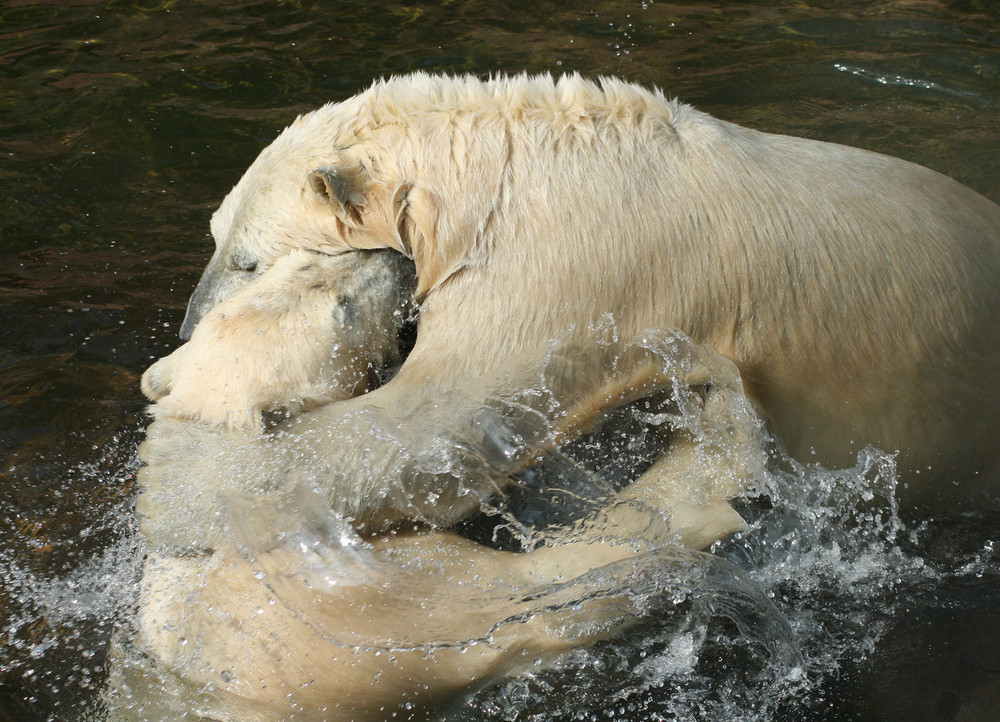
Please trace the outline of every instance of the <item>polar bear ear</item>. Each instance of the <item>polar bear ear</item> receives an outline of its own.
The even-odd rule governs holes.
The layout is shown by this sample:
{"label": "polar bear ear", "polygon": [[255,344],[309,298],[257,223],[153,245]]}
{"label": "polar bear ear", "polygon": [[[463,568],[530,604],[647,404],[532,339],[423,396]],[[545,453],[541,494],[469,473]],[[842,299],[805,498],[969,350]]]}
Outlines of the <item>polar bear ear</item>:
{"label": "polar bear ear", "polygon": [[429,189],[413,184],[403,184],[396,189],[393,199],[398,247],[400,251],[415,262],[417,277],[416,299],[421,299],[465,264],[465,259],[468,249],[463,234],[442,232],[443,220],[439,196]]}
{"label": "polar bear ear", "polygon": [[362,226],[361,211],[367,204],[365,191],[371,181],[363,165],[359,163],[357,167],[327,165],[319,167],[309,174],[308,181],[311,188],[321,199],[334,206],[335,211],[354,227]]}

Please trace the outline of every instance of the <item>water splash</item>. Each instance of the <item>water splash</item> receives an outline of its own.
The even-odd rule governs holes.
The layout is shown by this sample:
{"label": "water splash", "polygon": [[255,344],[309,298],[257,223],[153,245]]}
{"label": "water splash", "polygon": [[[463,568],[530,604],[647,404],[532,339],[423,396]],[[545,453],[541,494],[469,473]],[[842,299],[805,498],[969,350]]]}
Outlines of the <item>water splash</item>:
{"label": "water splash", "polygon": [[[608,720],[827,719],[830,711],[810,718],[810,704],[822,707],[823,689],[842,674],[845,664],[856,666],[874,652],[912,588],[940,581],[940,577],[907,542],[911,536],[901,518],[895,496],[896,478],[893,457],[873,449],[864,449],[853,468],[836,471],[799,465],[772,447],[771,473],[755,497],[739,507],[749,528],[714,546],[716,579],[703,597],[693,596],[690,603],[651,614],[639,628],[564,658],[553,670],[532,670],[471,695],[454,713],[463,720],[481,713],[494,720]],[[761,614],[761,603],[773,604],[774,614]],[[738,579],[740,594],[731,594]]]}
{"label": "water splash", "polygon": [[[135,530],[129,499],[108,505],[98,517],[87,519],[87,525],[65,538],[8,538],[8,546],[0,552],[2,614],[0,620],[0,680],[32,714],[31,719],[81,719],[100,714],[100,695],[105,685],[107,644],[136,598],[144,547]],[[92,488],[127,481],[135,469],[134,446],[115,437],[96,462],[82,462],[66,472],[61,482],[68,489],[83,483]],[[67,560],[57,568],[41,569],[35,555],[45,558],[58,553]],[[35,550],[35,554],[23,554],[24,546]]]}
{"label": "water splash", "polygon": [[[906,616],[907,601],[935,593],[951,582],[996,578],[998,565],[997,545],[991,536],[956,554],[926,561],[924,538],[933,539],[935,524],[909,527],[898,512],[894,459],[878,450],[864,449],[853,468],[834,471],[794,463],[772,444],[766,470],[739,509],[748,529],[714,546],[711,554],[672,547],[657,514],[647,509],[649,550],[556,583],[507,586],[449,583],[411,590],[430,568],[420,560],[369,546],[306,485],[263,497],[232,494],[226,501],[233,534],[271,595],[263,604],[285,605],[310,627],[316,644],[378,651],[386,659],[407,649],[429,654],[489,647],[499,637],[545,615],[557,619],[564,633],[598,641],[552,658],[525,658],[519,672],[474,691],[448,709],[442,719],[729,719],[766,720],[789,718],[790,710],[820,705],[828,685],[872,656]],[[689,388],[616,411],[586,439],[547,454],[542,464],[520,471],[504,496],[493,500],[462,532],[527,557],[548,545],[572,542],[594,529],[580,523],[652,464],[664,432],[693,435],[701,445],[738,457],[746,451],[700,421],[703,392]],[[54,647],[75,647],[80,659],[36,681],[51,693],[62,685],[103,686],[104,646],[122,612],[134,603],[136,570],[144,551],[130,532],[128,505],[118,505],[87,528],[114,529],[119,536],[104,551],[68,573],[43,578],[7,555],[0,561],[21,606],[6,620],[6,637],[20,640],[4,673],[30,676],[34,659],[51,658]],[[455,635],[455,618],[447,617],[415,634],[413,628],[343,629],[302,601],[301,587],[327,592],[331,583],[397,590],[412,610],[441,606],[461,595],[479,625],[473,634]],[[489,459],[515,458],[525,435],[482,435],[481,439],[507,439],[514,455],[472,448]],[[532,419],[532,414],[503,416],[512,406],[494,403],[489,420]],[[614,624],[602,623],[587,611],[595,603],[614,610]],[[190,694],[165,675],[155,679],[161,691]],[[99,464],[88,471],[97,480],[124,470]],[[217,671],[215,685],[238,681],[238,669]],[[462,455],[442,454],[433,463],[454,464]],[[629,543],[605,528],[603,538],[614,544]],[[39,619],[48,625],[41,635],[30,630]],[[184,647],[193,651],[201,640],[192,636]]]}

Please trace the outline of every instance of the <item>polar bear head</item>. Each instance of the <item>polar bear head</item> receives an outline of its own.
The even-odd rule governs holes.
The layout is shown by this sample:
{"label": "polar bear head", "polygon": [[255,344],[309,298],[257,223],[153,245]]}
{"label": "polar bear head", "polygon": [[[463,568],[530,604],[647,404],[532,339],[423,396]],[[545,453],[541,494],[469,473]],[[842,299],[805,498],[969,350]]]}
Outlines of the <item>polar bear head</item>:
{"label": "polar bear head", "polygon": [[[191,299],[180,336],[187,339],[200,319],[215,305],[252,280],[293,248],[336,254],[358,249],[391,248],[413,259],[416,267],[418,300],[465,267],[485,264],[493,251],[491,233],[518,233],[518,221],[508,214],[539,192],[538,184],[517,174],[528,164],[544,176],[548,160],[533,148],[546,145],[585,146],[606,130],[643,121],[656,129],[669,127],[672,113],[660,95],[608,78],[597,84],[577,76],[499,77],[484,82],[473,77],[448,77],[417,74],[379,82],[359,95],[298,117],[254,162],[215,213],[210,226],[217,247]],[[569,178],[572,188],[587,179]]]}
{"label": "polar bear head", "polygon": [[393,365],[399,363],[400,334],[408,318],[408,301],[412,287],[412,265],[400,255],[389,251],[348,253],[334,256],[294,249],[274,262],[273,266],[211,310],[187,343],[149,368],[141,378],[144,395],[157,403],[152,408],[153,415],[195,419],[232,428],[261,429],[263,413],[277,411],[291,415],[330,402],[356,396],[372,388]]}

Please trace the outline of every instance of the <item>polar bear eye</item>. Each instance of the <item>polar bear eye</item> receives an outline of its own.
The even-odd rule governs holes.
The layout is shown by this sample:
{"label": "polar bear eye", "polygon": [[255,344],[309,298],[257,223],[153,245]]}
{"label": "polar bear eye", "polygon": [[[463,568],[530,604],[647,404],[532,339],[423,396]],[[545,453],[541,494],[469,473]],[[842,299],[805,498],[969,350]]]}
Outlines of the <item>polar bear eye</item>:
{"label": "polar bear eye", "polygon": [[242,252],[238,252],[233,255],[231,266],[235,270],[251,273],[256,271],[257,267],[257,259],[254,257]]}

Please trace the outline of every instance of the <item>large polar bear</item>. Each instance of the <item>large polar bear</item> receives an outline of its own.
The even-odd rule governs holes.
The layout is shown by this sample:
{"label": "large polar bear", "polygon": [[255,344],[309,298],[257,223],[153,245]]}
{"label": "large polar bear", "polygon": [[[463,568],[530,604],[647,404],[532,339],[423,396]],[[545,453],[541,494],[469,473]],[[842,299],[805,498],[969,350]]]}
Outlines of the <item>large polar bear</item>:
{"label": "large polar bear", "polygon": [[[303,250],[336,259],[388,248],[414,261],[419,329],[414,347],[393,379],[368,394],[340,401],[312,395],[301,412],[261,433],[210,425],[203,371],[186,372],[212,354],[212,336],[197,333],[179,357],[159,370],[146,389],[182,400],[150,429],[141,481],[165,483],[143,493],[144,529],[156,547],[226,548],[214,503],[199,488],[271,491],[305,481],[326,493],[326,502],[366,534],[410,518],[430,522],[418,536],[376,537],[374,544],[446,547],[444,573],[462,580],[476,554],[489,573],[524,580],[523,559],[498,558],[437,528],[467,515],[538,452],[585,432],[604,409],[668,386],[704,386],[714,377],[692,363],[666,378],[644,344],[622,344],[650,327],[673,327],[732,361],[752,399],[794,456],[831,465],[845,464],[866,443],[897,452],[910,500],[928,503],[960,482],[968,489],[996,486],[1000,455],[990,423],[1000,406],[995,380],[1000,358],[1000,208],[954,181],[909,163],[864,151],[742,129],[621,81],[516,77],[490,80],[414,75],[382,82],[360,95],[299,118],[259,157],[212,218],[217,250],[190,302],[184,337],[218,305]],[[193,615],[164,595],[147,599],[155,633],[189,623],[197,638],[222,624],[247,633],[244,664],[276,662],[274,689],[311,689],[316,669],[369,669],[306,646],[296,650],[297,668],[280,666],[284,647],[264,639],[305,640],[299,616],[274,618],[245,570],[228,565],[188,574],[189,548],[149,576],[168,590],[174,573],[207,602]],[[675,520],[685,517],[683,494],[669,482],[690,465],[673,462],[698,444],[671,444],[663,457],[626,491]],[[723,521],[715,536],[739,524],[722,503],[711,472],[691,489],[691,514],[715,510]],[[440,677],[425,663],[402,673],[404,685],[445,687],[469,669],[443,655]],[[189,672],[199,688],[218,689],[221,661]],[[597,546],[568,557],[585,568],[606,561]],[[503,669],[506,652],[527,644],[515,638],[479,669]],[[316,280],[291,274],[282,288],[292,295]],[[254,393],[246,406],[254,413],[282,399]],[[336,604],[324,607],[333,624],[365,624],[370,617],[337,618]],[[245,603],[259,603],[270,619],[256,627]],[[392,596],[378,595],[386,619],[400,614]],[[745,483],[753,477],[723,464],[723,475]],[[161,638],[160,659],[170,661],[172,640]],[[635,520],[628,515],[609,524],[629,532]],[[336,675],[316,680],[329,694]],[[545,356],[545,344],[555,338],[557,355]],[[189,413],[207,423],[169,417]],[[356,680],[364,706],[364,677]]]}
{"label": "large polar bear", "polygon": [[[394,450],[351,455],[351,444],[372,449],[369,436],[346,440],[334,432],[361,404],[396,411],[404,424],[422,400],[460,395],[465,378],[502,371],[509,359],[556,336],[585,349],[610,318],[620,337],[628,339],[648,327],[675,327],[734,362],[749,394],[793,457],[834,466],[848,464],[867,443],[897,453],[905,499],[926,503],[943,491],[996,486],[1000,455],[991,421],[1000,414],[1000,208],[949,178],[908,162],[854,148],[744,129],[622,81],[518,76],[481,79],[417,74],[379,82],[364,93],[300,117],[265,149],[218,209],[210,224],[217,248],[191,300],[181,335],[187,336],[209,309],[295,248],[335,255],[362,249],[392,248],[415,262],[419,316],[416,344],[394,379],[363,398],[320,407],[278,427],[256,446],[240,445],[223,435],[177,447],[178,460],[199,452],[209,460],[235,446],[248,467],[263,469],[265,459],[292,450],[273,474],[355,479],[354,505],[389,518],[417,514],[447,523],[469,507],[399,498],[380,487],[371,461]],[[578,393],[585,395],[589,378],[581,373]]]}

